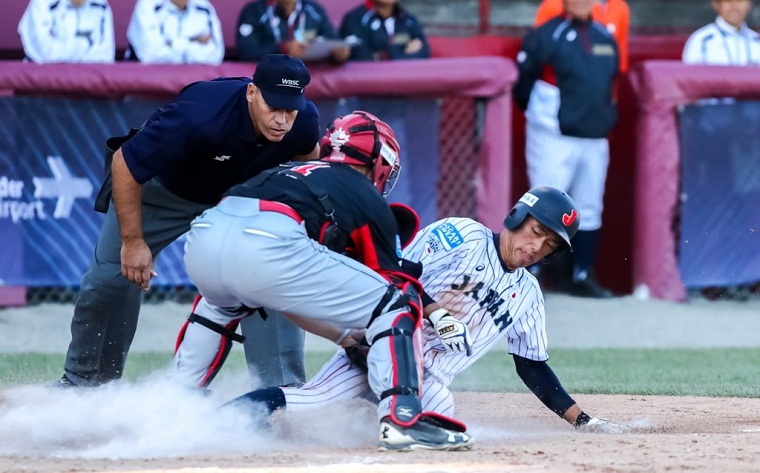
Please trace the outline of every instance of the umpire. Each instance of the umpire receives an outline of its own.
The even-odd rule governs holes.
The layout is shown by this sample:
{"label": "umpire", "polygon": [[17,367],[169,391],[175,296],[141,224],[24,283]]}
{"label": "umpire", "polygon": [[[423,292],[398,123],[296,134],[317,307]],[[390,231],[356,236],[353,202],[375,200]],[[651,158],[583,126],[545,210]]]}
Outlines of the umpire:
{"label": "umpire", "polygon": [[[193,218],[218,202],[225,191],[264,170],[292,159],[308,159],[318,156],[319,116],[315,105],[304,97],[304,89],[310,81],[310,73],[301,61],[286,55],[275,54],[262,57],[252,78],[223,78],[193,83],[182,89],[175,100],[160,108],[138,129],[133,129],[128,136],[109,140],[107,148],[114,150],[110,172],[96,202],[96,209],[106,214],[91,265],[83,277],[71,325],[72,338],[65,361],[64,374],[54,385],[62,387],[100,385],[120,378],[136,329],[143,290],[149,290],[151,278],[155,276],[154,263],[160,251],[187,231]],[[283,317],[275,317],[282,322],[265,324],[270,333],[258,331],[255,335],[262,344],[274,344],[287,333],[300,340],[301,352],[291,353],[298,368],[302,362],[303,334],[293,326],[283,329]],[[283,384],[301,381],[303,372],[264,379],[266,383]]]}

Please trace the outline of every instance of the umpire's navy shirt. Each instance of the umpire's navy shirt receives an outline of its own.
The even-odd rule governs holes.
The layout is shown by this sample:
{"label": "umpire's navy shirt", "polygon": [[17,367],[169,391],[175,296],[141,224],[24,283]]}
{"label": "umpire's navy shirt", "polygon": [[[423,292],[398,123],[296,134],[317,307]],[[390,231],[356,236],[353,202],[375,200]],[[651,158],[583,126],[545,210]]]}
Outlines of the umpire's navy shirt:
{"label": "umpire's navy shirt", "polygon": [[308,155],[315,147],[320,136],[319,115],[316,106],[308,100],[306,110],[298,113],[292,128],[280,142],[271,142],[262,137],[255,136],[246,98],[246,87],[252,81],[248,78],[222,78],[190,84],[181,90],[176,99],[154,113],[139,132],[121,147],[127,166],[138,183],[143,184],[154,177],[171,192],[189,201],[204,204],[215,204],[220,200],[223,193],[232,186],[245,181],[261,171],[292,159],[297,155]]}

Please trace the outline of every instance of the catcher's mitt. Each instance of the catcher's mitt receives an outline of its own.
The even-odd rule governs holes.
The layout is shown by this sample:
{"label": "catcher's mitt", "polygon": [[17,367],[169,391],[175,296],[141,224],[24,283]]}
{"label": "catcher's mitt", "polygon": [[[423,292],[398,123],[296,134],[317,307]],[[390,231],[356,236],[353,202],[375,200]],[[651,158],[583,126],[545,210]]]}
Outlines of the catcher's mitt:
{"label": "catcher's mitt", "polygon": [[365,372],[368,372],[367,359],[367,355],[369,351],[369,345],[365,337],[363,338],[360,343],[346,348],[344,349],[346,354],[351,361],[353,365],[361,369]]}

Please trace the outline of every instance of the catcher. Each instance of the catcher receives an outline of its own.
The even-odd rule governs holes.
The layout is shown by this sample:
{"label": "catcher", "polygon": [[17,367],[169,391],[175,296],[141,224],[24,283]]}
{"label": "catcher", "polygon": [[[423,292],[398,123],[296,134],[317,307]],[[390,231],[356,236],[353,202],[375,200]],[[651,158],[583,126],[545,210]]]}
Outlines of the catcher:
{"label": "catcher", "polygon": [[[524,194],[505,219],[503,231],[496,233],[469,218],[445,218],[424,228],[403,252],[406,269],[417,269],[419,280],[425,289],[422,298],[424,304],[423,345],[424,380],[421,391],[422,409],[450,417],[454,412],[454,400],[449,387],[455,376],[477,361],[498,343],[506,341],[520,379],[547,407],[579,430],[621,434],[629,428],[604,419],[593,417],[584,412],[563,387],[548,363],[544,300],[537,281],[526,268],[538,262],[572,250],[570,240],[578,229],[580,217],[573,201],[566,193],[547,187],[537,187]],[[271,412],[282,407],[291,410],[313,409],[342,400],[366,396],[368,392],[365,357],[366,343],[358,343],[363,332],[354,330],[345,335],[336,327],[322,326],[316,334],[336,340],[343,348],[303,387],[268,388],[250,392],[232,401],[236,406],[262,402]]]}
{"label": "catcher", "polygon": [[[421,412],[417,353],[414,347],[422,316],[419,281],[400,271],[400,239],[394,214],[384,199],[399,173],[399,146],[392,128],[369,113],[358,111],[336,119],[320,143],[320,161],[285,163],[229,190],[222,201],[193,221],[184,251],[188,274],[201,294],[179,335],[173,366],[177,378],[188,385],[204,387],[209,384],[227,357],[239,321],[251,313],[251,308],[266,307],[285,312],[299,319],[306,328],[320,321],[355,329],[366,329],[368,370],[365,379],[378,404],[380,427],[379,449],[400,451],[418,449],[452,450],[469,449],[473,441],[462,424],[440,415]],[[445,319],[435,325],[443,332],[450,330]]]}

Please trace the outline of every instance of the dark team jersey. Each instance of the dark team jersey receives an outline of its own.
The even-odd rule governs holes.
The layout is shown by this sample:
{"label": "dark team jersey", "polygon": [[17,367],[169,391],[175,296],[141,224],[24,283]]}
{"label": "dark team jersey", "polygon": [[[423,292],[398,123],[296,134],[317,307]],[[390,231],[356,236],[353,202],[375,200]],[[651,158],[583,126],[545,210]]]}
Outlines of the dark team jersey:
{"label": "dark team jersey", "polygon": [[258,0],[249,3],[244,7],[238,19],[238,27],[236,39],[236,44],[240,60],[256,61],[266,54],[277,53],[286,53],[285,47],[288,41],[295,40],[303,42],[311,42],[318,38],[335,38],[337,34],[324,8],[319,4],[310,0],[301,0],[296,3],[295,10],[287,17],[281,7],[276,3],[269,0]]}
{"label": "dark team jersey", "polygon": [[567,19],[562,15],[549,21],[526,35],[517,58],[519,77],[513,89],[514,98],[520,108],[525,109],[536,81],[541,79],[559,88],[560,101],[558,116],[559,126],[563,135],[585,138],[605,138],[617,121],[617,111],[612,98],[613,81],[618,72],[618,53],[616,41],[602,24],[595,21],[583,21]]}
{"label": "dark team jersey", "polygon": [[[416,17],[398,4],[394,6],[393,14],[385,20],[376,14],[371,2],[367,1],[361,5],[347,12],[341,23],[340,34],[342,38],[355,37],[361,41],[351,47],[351,60],[413,59],[430,57],[430,47],[421,24]],[[408,54],[404,51],[408,43],[415,39],[419,39],[424,44],[418,52]]]}
{"label": "dark team jersey", "polygon": [[319,115],[315,105],[308,101],[306,109],[298,113],[291,131],[279,142],[272,142],[255,136],[246,98],[246,89],[251,80],[247,78],[222,78],[190,84],[185,87],[173,101],[157,110],[146,122],[141,130],[121,147],[125,160],[136,181],[142,184],[155,177],[171,192],[185,199],[201,204],[215,204],[220,200],[223,193],[233,185],[243,182],[262,171],[292,159],[297,155],[307,155],[314,149],[320,136]]}
{"label": "dark team jersey", "polygon": [[[319,161],[286,163],[244,183],[231,188],[225,195],[248,197],[284,203],[296,210],[304,220],[308,237],[321,242],[325,227],[330,222],[323,207],[313,190],[326,194],[335,209],[334,215],[339,227],[349,235],[349,240],[345,253],[378,272],[385,270],[399,272],[401,251],[396,220],[386,201],[366,176],[346,165]],[[300,179],[307,179],[311,188],[304,184]],[[295,173],[302,177],[294,177]]]}

